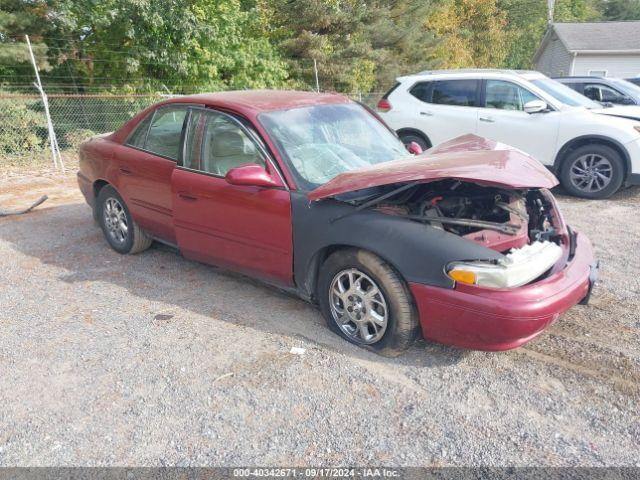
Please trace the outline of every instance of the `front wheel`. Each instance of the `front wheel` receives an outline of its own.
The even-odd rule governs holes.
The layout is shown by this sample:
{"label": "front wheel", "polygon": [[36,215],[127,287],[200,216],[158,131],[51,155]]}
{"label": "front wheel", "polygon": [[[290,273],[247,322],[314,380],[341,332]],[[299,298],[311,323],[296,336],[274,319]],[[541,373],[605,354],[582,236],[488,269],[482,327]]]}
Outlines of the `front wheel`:
{"label": "front wheel", "polygon": [[592,144],[577,148],[569,153],[562,166],[560,177],[562,185],[569,193],[575,196],[591,199],[604,199],[609,197],[621,187],[624,179],[624,166],[621,156],[613,149],[604,145]]}
{"label": "front wheel", "polygon": [[329,327],[351,343],[368,348],[386,356],[396,356],[408,348],[415,340],[419,331],[418,317],[408,286],[389,265],[372,253],[357,249],[344,249],[336,252],[329,256],[321,268],[318,284],[318,298],[321,310]]}

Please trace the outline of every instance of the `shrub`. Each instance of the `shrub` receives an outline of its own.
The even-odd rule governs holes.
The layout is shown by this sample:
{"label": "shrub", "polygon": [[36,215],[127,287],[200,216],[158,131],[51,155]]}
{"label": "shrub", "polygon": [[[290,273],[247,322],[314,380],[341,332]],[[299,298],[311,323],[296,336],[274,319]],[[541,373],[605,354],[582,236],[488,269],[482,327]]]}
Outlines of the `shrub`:
{"label": "shrub", "polygon": [[0,98],[0,157],[20,157],[41,152],[46,147],[47,137],[46,121],[43,115],[31,109],[33,103],[24,99],[12,97]]}

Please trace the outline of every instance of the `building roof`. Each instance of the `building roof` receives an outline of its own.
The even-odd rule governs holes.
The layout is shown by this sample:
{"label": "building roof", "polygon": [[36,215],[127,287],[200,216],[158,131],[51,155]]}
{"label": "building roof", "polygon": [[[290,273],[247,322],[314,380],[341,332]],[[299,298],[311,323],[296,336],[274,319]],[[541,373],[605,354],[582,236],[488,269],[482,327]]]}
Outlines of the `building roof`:
{"label": "building roof", "polygon": [[633,50],[640,50],[640,21],[620,21],[618,22],[598,22],[576,23],[556,23],[552,25],[556,33],[569,51],[610,51]]}
{"label": "building roof", "polygon": [[544,37],[539,48],[534,57],[535,63],[552,37],[554,33],[570,53],[640,53],[640,21],[617,21],[615,22],[592,22],[570,23],[555,23],[551,25]]}

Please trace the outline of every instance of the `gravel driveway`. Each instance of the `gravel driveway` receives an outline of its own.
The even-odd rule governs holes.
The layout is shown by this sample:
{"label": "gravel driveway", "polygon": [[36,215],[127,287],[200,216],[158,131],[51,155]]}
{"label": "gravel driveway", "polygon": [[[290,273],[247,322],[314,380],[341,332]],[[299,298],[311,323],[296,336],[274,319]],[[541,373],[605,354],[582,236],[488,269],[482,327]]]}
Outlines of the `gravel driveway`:
{"label": "gravel driveway", "polygon": [[[400,358],[388,359],[358,349],[329,332],[317,310],[302,301],[245,278],[183,259],[175,250],[157,245],[139,256],[120,256],[108,247],[79,194],[73,176],[7,176],[0,181],[0,207],[24,204],[47,192],[51,200],[26,216],[0,218],[0,466],[17,465],[365,465],[416,466],[465,465],[640,465],[640,220],[640,189],[628,189],[609,201],[584,201],[560,196],[561,206],[570,224],[591,237],[602,262],[601,279],[589,306],[573,308],[554,326],[523,348],[501,354],[463,351],[421,341]],[[289,354],[291,347],[306,348],[304,355]]]}

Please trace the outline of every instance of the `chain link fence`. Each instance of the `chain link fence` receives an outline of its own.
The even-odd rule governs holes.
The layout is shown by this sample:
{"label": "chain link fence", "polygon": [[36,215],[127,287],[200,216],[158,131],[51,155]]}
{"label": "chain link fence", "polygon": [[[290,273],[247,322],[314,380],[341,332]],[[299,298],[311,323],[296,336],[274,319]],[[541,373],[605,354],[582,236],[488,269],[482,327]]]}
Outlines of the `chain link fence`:
{"label": "chain link fence", "polygon": [[[163,99],[163,95],[55,95],[48,95],[49,108],[60,151],[68,153],[76,148],[80,142],[93,135],[113,131],[142,109]],[[0,92],[0,164],[7,165],[31,164],[50,159],[49,140],[47,125],[42,98],[38,94],[29,95]]]}
{"label": "chain link fence", "polygon": [[[168,95],[156,94],[137,95],[133,94],[49,94],[48,98],[50,114],[60,150],[64,158],[73,158],[78,145],[91,136],[112,131],[118,128],[135,114],[150,105],[165,99]],[[0,167],[8,165],[14,166],[29,165],[51,161],[47,125],[42,98],[37,94],[19,94],[0,91]],[[348,96],[373,108],[383,93],[364,94],[355,93]]]}

